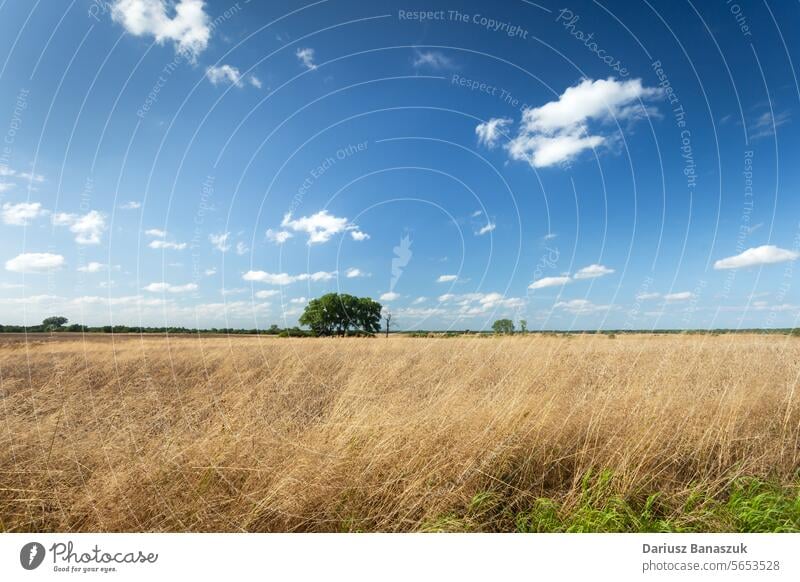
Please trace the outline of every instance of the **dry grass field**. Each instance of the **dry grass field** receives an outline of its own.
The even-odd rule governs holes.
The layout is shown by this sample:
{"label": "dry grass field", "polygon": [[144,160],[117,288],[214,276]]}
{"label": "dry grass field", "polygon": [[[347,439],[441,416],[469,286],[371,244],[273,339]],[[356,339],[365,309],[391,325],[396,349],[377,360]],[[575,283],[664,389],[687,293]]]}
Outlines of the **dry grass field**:
{"label": "dry grass field", "polygon": [[323,339],[152,337],[37,338],[30,342],[0,340],[0,530],[16,531],[792,531],[800,529],[800,500],[797,487],[800,451],[800,339],[769,335],[712,335],[532,336],[518,337]]}

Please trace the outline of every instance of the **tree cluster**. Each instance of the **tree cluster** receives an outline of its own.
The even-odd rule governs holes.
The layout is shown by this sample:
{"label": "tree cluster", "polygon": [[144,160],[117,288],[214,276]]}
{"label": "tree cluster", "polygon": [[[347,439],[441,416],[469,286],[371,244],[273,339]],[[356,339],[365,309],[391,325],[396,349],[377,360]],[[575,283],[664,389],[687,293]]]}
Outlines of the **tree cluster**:
{"label": "tree cluster", "polygon": [[329,293],[309,302],[298,321],[302,325],[308,326],[316,336],[346,335],[363,333],[372,334],[380,331],[381,312],[382,308],[381,304],[368,297],[357,297],[347,294]]}

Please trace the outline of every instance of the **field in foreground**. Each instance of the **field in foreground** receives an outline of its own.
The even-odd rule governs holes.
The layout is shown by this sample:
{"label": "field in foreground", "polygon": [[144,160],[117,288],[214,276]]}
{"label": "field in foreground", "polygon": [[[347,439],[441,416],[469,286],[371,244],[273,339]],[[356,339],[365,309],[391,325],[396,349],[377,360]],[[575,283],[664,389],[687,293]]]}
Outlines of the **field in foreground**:
{"label": "field in foreground", "polygon": [[39,338],[33,343],[0,341],[0,531],[800,531],[799,463],[800,459],[800,339],[776,336],[625,336],[613,340],[601,336],[426,339],[121,338],[89,341]]}

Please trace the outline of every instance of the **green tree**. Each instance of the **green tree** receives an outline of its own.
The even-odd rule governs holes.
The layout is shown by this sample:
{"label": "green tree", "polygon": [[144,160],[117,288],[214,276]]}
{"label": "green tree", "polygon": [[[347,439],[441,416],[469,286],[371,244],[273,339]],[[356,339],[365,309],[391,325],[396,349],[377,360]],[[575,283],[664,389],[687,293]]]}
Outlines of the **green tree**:
{"label": "green tree", "polygon": [[309,302],[298,321],[302,325],[308,326],[316,336],[345,335],[352,331],[374,333],[380,330],[380,316],[382,305],[369,298],[360,298],[348,294],[328,293]]}
{"label": "green tree", "polygon": [[514,325],[511,319],[500,319],[496,320],[492,326],[492,328],[495,333],[510,334],[514,332]]}
{"label": "green tree", "polygon": [[61,329],[68,321],[67,317],[59,316],[53,316],[47,318],[43,320],[42,325],[45,330],[50,331],[56,331]]}
{"label": "green tree", "polygon": [[520,328],[521,333],[527,333],[527,320],[523,319],[519,320]]}

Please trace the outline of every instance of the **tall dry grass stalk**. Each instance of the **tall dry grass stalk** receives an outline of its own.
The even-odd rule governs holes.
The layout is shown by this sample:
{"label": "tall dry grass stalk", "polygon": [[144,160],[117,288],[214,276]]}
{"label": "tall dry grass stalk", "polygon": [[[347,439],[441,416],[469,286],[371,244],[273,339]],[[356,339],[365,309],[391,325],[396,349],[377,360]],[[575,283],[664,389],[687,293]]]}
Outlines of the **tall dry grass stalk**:
{"label": "tall dry grass stalk", "polygon": [[0,528],[7,530],[112,531],[415,531],[441,516],[460,511],[478,494],[487,490],[503,497],[505,507],[522,511],[542,495],[568,505],[580,497],[581,479],[590,470],[612,470],[614,491],[624,496],[654,490],[678,499],[697,484],[720,492],[741,474],[789,482],[794,479],[800,457],[800,409],[797,392],[800,369],[800,340],[771,336],[640,336],[608,340],[601,336],[428,339],[121,338],[0,343]]}

